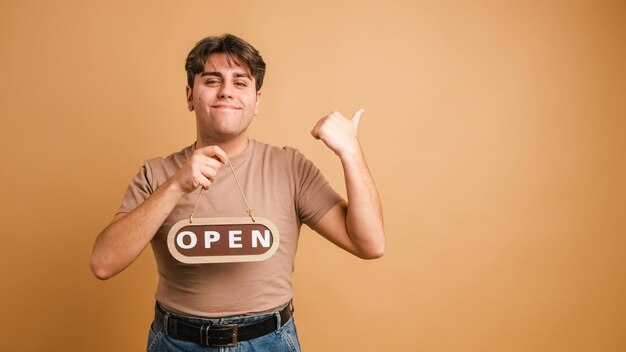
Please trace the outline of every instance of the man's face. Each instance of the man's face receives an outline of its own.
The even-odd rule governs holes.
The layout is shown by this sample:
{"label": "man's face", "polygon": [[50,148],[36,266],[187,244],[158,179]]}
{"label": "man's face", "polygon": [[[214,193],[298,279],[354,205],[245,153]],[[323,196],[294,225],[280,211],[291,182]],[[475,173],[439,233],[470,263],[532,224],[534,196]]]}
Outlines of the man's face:
{"label": "man's face", "polygon": [[205,63],[204,70],[201,74],[196,74],[193,87],[187,87],[187,98],[189,110],[195,112],[198,131],[199,135],[214,143],[225,142],[230,142],[242,136],[246,136],[246,131],[253,118],[258,112],[261,93],[256,91],[254,78],[250,73],[249,68],[231,58],[229,63],[225,54],[217,53],[209,56]]}

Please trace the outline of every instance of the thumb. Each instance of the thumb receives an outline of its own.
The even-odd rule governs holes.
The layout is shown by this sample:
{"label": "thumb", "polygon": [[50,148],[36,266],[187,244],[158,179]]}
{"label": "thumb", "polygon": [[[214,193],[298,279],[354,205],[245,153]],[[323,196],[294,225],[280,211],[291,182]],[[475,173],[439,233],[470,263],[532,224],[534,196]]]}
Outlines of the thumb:
{"label": "thumb", "polygon": [[362,108],[358,110],[357,110],[353,116],[351,120],[351,121],[354,125],[358,127],[361,117],[366,109]]}

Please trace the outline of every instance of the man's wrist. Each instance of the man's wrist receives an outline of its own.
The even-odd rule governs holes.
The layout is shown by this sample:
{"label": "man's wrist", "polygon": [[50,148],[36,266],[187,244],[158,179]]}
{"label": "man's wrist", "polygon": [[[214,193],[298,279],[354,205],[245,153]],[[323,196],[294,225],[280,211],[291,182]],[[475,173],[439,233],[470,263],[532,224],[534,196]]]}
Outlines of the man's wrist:
{"label": "man's wrist", "polygon": [[343,162],[348,162],[357,160],[364,157],[359,143],[357,142],[353,147],[349,148],[337,153],[337,154],[342,161]]}
{"label": "man's wrist", "polygon": [[157,189],[159,190],[165,194],[175,197],[179,198],[183,196],[188,193],[177,183],[172,179],[174,178],[170,178],[162,185]]}

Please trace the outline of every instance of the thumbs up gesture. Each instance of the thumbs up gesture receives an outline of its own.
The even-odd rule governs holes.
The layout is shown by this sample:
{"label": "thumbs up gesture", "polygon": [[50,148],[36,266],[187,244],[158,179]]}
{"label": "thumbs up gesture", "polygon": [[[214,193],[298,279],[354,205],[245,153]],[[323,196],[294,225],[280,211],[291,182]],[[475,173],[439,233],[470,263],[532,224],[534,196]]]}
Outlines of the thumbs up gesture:
{"label": "thumbs up gesture", "polygon": [[357,136],[357,132],[361,117],[365,110],[360,108],[351,119],[346,119],[340,112],[335,111],[323,117],[315,126],[311,132],[312,136],[323,141],[328,147],[340,157],[349,155],[353,155],[358,152],[360,148]]}

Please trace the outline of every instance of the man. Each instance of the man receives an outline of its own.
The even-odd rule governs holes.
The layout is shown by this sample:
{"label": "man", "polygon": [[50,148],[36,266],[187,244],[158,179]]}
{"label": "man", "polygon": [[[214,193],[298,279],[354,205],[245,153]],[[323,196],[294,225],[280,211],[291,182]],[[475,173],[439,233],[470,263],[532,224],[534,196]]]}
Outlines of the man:
{"label": "man", "polygon": [[[131,182],[118,212],[111,223],[97,238],[90,262],[94,275],[100,279],[107,279],[122,271],[136,259],[148,244],[152,245],[159,273],[155,319],[150,330],[148,351],[206,351],[235,345],[240,350],[299,350],[291,304],[291,276],[300,227],[304,223],[336,245],[361,258],[372,259],[382,256],[385,245],[381,205],[357,138],[357,130],[363,110],[358,110],[350,120],[335,111],[321,119],[312,130],[313,137],[322,140],[340,159],[344,170],[348,201],[344,201],[329,185],[314,165],[295,149],[274,147],[248,138],[248,127],[259,109],[265,65],[257,50],[233,34],[202,39],[190,52],[185,65],[188,80],[186,90],[188,110],[195,112],[197,130],[196,143],[165,158],[149,159]],[[246,216],[244,201],[254,208],[254,215],[271,220],[280,234],[280,244],[275,254],[264,261],[203,264],[186,264],[178,261],[169,253],[166,237],[171,227],[197,210],[196,217],[212,218]]]}

